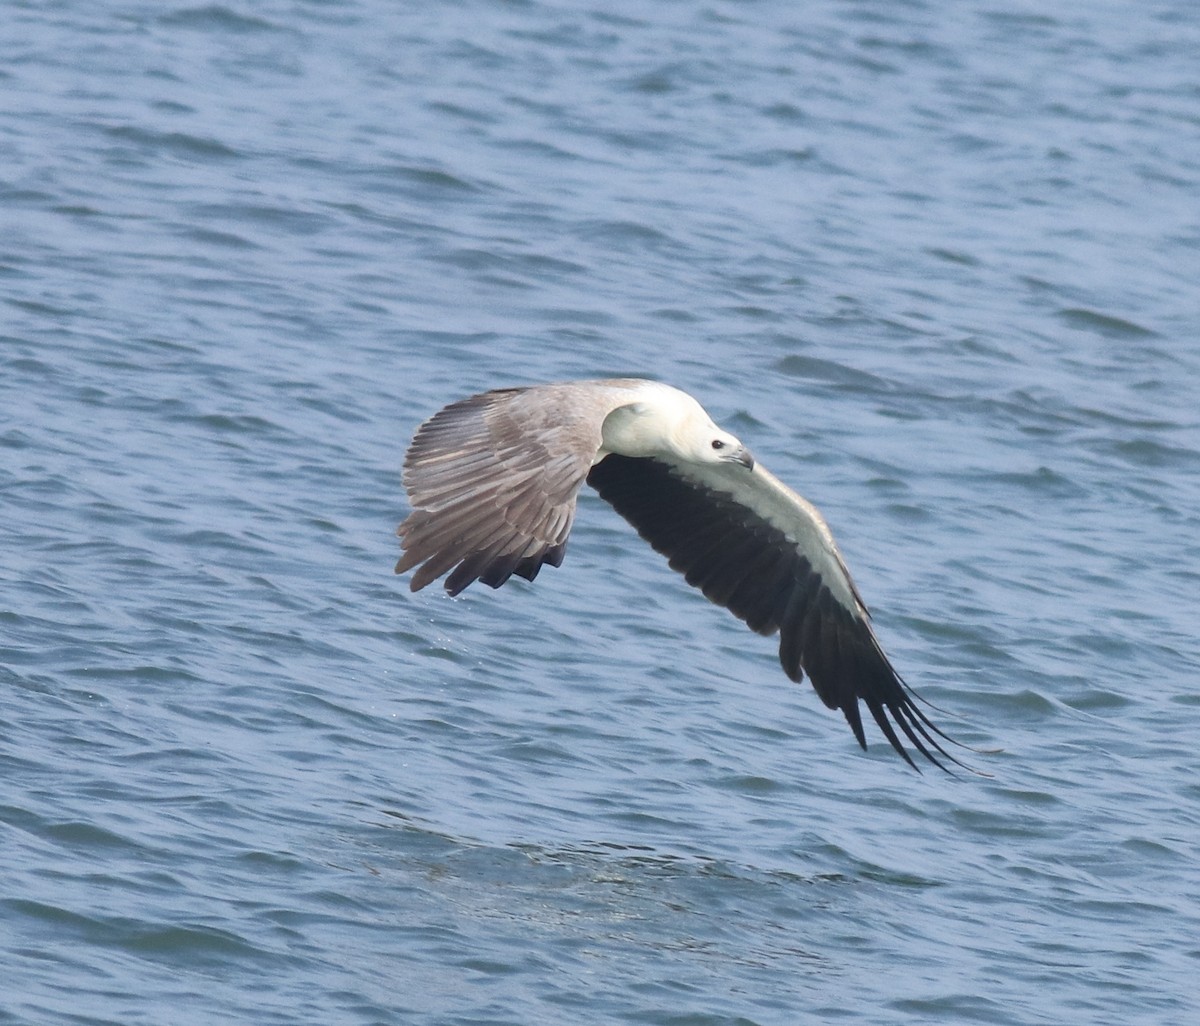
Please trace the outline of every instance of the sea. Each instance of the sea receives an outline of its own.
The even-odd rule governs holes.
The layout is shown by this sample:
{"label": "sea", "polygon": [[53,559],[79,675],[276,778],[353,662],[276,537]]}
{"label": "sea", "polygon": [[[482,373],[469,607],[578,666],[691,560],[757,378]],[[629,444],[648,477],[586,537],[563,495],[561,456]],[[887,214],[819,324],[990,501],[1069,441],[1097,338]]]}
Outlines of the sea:
{"label": "sea", "polygon": [[[1194,1],[673,0],[3,0],[0,4],[0,1023],[59,1026],[747,1026],[941,1024],[1180,1026],[1200,1021],[1200,13]],[[563,567],[454,598],[396,576],[404,451],[418,424],[448,402],[495,387],[610,376],[641,376],[680,386],[827,517],[889,655],[966,767],[909,769],[872,726],[864,753],[841,717],[781,673],[775,639],[760,637],[693,589],[586,488]]]}

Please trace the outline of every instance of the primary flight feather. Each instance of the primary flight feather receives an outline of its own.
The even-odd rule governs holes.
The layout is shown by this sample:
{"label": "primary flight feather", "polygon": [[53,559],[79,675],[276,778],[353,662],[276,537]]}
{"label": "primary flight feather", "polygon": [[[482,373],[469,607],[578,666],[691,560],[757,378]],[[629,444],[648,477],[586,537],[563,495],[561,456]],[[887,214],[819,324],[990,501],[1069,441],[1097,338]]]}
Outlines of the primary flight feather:
{"label": "primary flight feather", "polygon": [[864,704],[890,744],[914,767],[900,734],[923,756],[941,767],[938,754],[954,761],[937,739],[949,739],[928,720],[883,652],[872,630],[869,615],[824,520],[812,505],[765,470],[738,439],[717,427],[695,398],[673,387],[639,378],[556,383],[490,391],[450,404],[420,426],[406,455],[403,475],[413,511],[398,528],[403,552],[395,572],[415,570],[410,585],[415,592],[448,573],[444,588],[454,596],[478,579],[496,589],[514,574],[532,581],[543,564],[562,564],[580,489],[586,480],[690,583],[763,635],[780,633],[780,661],[789,678],[799,683],[807,675],[826,706],[841,710],[863,749],[866,745],[859,705]]}

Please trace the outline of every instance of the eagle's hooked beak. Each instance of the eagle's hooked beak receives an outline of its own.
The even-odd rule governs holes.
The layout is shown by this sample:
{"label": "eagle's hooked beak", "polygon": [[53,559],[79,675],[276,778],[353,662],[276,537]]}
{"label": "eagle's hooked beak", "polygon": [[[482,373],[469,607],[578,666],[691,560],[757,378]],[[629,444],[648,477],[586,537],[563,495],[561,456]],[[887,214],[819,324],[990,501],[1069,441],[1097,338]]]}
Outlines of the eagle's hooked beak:
{"label": "eagle's hooked beak", "polygon": [[739,463],[747,469],[753,471],[755,464],[755,459],[748,449],[743,445],[739,444],[736,448],[725,457],[728,461]]}

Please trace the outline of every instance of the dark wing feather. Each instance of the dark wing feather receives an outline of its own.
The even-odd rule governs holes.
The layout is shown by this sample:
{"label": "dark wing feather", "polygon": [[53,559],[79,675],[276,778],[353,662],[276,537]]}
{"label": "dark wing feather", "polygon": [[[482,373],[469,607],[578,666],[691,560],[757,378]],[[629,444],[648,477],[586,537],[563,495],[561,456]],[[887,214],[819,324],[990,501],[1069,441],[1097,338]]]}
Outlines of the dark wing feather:
{"label": "dark wing feather", "polygon": [[689,480],[660,460],[609,455],[590,470],[587,480],[686,580],[764,636],[780,632],[780,661],[789,678],[799,683],[807,675],[825,705],[842,711],[861,747],[867,747],[858,705],[862,701],[892,746],[916,768],[895,727],[925,758],[942,767],[935,752],[955,762],[936,739],[945,735],[926,718],[882,651],[851,583],[845,579],[858,608],[844,606],[814,567],[814,559],[763,516],[729,493]]}
{"label": "dark wing feather", "polygon": [[515,574],[532,581],[543,564],[561,565],[572,524],[578,491],[599,446],[602,417],[584,404],[582,408],[554,385],[530,388],[496,390],[453,403],[421,425],[405,457],[404,480],[414,510],[398,529],[404,552],[395,569],[398,574],[417,567],[409,586],[415,592],[448,572],[445,589],[454,596],[476,580],[497,588]]}

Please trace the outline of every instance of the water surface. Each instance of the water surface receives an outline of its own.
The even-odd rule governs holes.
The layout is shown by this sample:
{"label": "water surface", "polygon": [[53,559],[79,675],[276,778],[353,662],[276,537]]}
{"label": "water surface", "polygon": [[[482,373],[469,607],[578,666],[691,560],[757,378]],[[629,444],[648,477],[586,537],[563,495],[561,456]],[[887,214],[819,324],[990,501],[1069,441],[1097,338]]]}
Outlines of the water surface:
{"label": "water surface", "polygon": [[[1198,14],[1186,3],[1011,6],[877,2],[668,4],[279,2],[241,5],[10,4],[0,44],[0,595],[1,1021],[18,1023],[663,1024],[1188,1022],[1200,1012],[1198,588],[1200,538]],[[784,680],[773,647],[684,585],[598,497],[586,495],[564,568],[453,600],[393,578],[403,450],[416,424],[446,402],[489,386],[613,374],[648,375],[686,388],[829,517],[892,658],[959,740],[996,753],[970,759],[991,777],[910,772],[875,734],[867,755],[811,691]]]}

